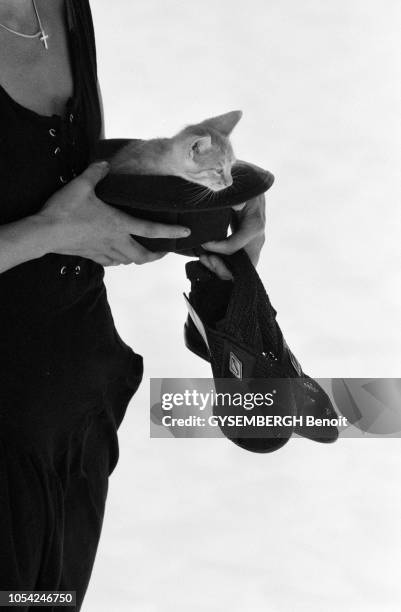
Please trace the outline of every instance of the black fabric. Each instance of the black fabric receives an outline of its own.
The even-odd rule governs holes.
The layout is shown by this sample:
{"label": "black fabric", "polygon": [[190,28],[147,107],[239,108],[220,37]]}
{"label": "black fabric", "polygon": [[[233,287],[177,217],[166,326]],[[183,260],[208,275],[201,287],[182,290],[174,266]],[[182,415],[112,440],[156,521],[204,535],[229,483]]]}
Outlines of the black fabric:
{"label": "black fabric", "polygon": [[[84,448],[85,425],[89,423],[92,431],[102,428],[106,409],[111,416],[104,438],[93,451],[101,456],[116,444],[116,432],[128,402],[137,389],[143,370],[142,358],[123,342],[115,328],[103,280],[104,268],[90,260],[72,256],[49,254],[41,258],[27,262],[0,274],[0,441],[1,447],[0,496],[0,588],[43,589],[51,590],[59,588],[58,575],[53,568],[80,566],[79,539],[89,537],[87,557],[77,584],[71,572],[64,586],[77,591],[80,598],[93,559],[100,528],[103,498],[96,503],[97,523],[79,528],[79,512],[85,513],[85,505],[92,503],[87,489],[69,488],[64,477],[71,467],[69,459]],[[68,102],[65,116],[42,116],[18,104],[0,86],[0,224],[6,224],[37,212],[51,195],[88,165],[100,135],[101,117],[97,91],[96,54],[89,3],[85,0],[66,0],[66,18],[74,80],[74,95]],[[76,505],[77,516],[67,529],[68,544],[63,540],[62,513],[71,514],[62,504],[68,499],[69,509]],[[101,480],[103,491],[109,474],[106,464],[99,464],[101,471],[94,480],[88,471],[88,485],[94,489]],[[16,542],[17,532],[28,536],[29,526],[36,527],[31,555],[28,542]],[[46,515],[52,515],[58,530],[54,533]],[[66,558],[59,558],[64,541]],[[88,455],[87,462],[98,460]],[[25,494],[24,483],[30,483]]]}
{"label": "black fabric", "polygon": [[[0,498],[1,502],[0,519],[0,584],[2,590],[76,590],[76,607],[70,606],[66,610],[80,610],[93,568],[102,527],[110,477],[118,461],[119,451],[117,432],[123,418],[133,390],[123,378],[109,384],[101,403],[86,412],[79,423],[69,431],[69,443],[66,448],[53,449],[51,462],[36,450],[28,451],[20,440],[12,444],[0,436]],[[30,607],[18,606],[14,610],[59,610],[59,607]]]}
{"label": "black fabric", "polygon": [[[191,235],[187,238],[174,240],[170,239],[148,239],[141,237],[134,237],[142,244],[151,250],[182,252],[194,249],[194,253],[199,253],[200,244],[210,240],[221,240],[226,237],[231,217],[231,207],[245,202],[267,191],[274,183],[274,176],[269,172],[249,163],[238,161],[232,168],[233,184],[224,190],[212,193],[203,187],[174,176],[155,176],[111,173],[95,188],[99,198],[133,216],[159,222],[182,225],[191,229]],[[110,160],[116,152],[128,143],[129,139],[107,139],[99,142],[96,153],[96,158]]]}

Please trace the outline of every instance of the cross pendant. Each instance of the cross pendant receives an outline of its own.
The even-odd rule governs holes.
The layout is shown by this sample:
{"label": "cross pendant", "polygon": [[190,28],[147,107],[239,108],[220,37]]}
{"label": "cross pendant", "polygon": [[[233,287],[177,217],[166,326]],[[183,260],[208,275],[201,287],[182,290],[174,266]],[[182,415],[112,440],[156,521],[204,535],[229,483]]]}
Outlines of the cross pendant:
{"label": "cross pendant", "polygon": [[49,35],[45,34],[45,33],[42,29],[42,36],[40,37],[40,41],[43,42],[45,49],[48,50],[48,47],[47,40],[49,37]]}

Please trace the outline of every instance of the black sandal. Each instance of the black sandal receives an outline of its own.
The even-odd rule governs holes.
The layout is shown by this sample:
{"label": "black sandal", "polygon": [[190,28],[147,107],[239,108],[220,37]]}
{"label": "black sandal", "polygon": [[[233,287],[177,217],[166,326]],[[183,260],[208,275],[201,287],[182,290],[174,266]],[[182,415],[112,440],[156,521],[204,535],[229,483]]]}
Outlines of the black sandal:
{"label": "black sandal", "polygon": [[[188,349],[211,364],[217,392],[224,387],[224,381],[243,381],[242,392],[250,392],[250,386],[260,387],[261,379],[272,379],[279,384],[281,401],[274,406],[275,413],[284,416],[302,416],[302,425],[278,427],[266,431],[268,437],[247,438],[233,436],[229,429],[221,427],[225,435],[239,446],[253,452],[271,452],[283,446],[294,433],[318,442],[334,442],[338,437],[338,429],[334,425],[316,426],[305,425],[307,416],[317,419],[337,419],[337,415],[327,394],[316,381],[305,374],[286,342],[276,320],[277,313],[271,304],[260,278],[244,250],[229,256],[221,256],[234,277],[234,281],[220,279],[198,261],[192,261],[186,264],[186,274],[191,283],[191,291],[187,299],[190,313],[184,327],[184,340]],[[218,414],[218,408],[214,406],[214,413]],[[292,379],[290,385],[284,379]]]}

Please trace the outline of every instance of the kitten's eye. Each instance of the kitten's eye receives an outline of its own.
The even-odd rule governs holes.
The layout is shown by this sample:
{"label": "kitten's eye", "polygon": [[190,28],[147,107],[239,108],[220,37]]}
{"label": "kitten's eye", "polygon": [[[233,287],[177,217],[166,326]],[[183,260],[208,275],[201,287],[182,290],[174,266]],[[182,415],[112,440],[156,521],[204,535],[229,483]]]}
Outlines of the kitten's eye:
{"label": "kitten's eye", "polygon": [[219,174],[221,177],[223,174],[223,169],[218,169],[216,170],[217,174]]}

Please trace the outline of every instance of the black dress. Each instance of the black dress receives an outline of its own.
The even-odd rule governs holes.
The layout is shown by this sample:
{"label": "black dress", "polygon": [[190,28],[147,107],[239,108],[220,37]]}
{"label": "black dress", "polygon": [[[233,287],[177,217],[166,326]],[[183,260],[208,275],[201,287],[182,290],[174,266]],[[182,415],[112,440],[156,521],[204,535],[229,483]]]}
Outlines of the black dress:
{"label": "black dress", "polygon": [[[109,477],[118,461],[117,431],[130,400],[140,383],[143,372],[142,358],[123,342],[116,331],[107,299],[102,266],[80,257],[50,254],[17,266],[0,275],[0,590],[77,590],[78,611],[90,577],[101,529]],[[66,0],[66,19],[74,78],[74,95],[68,102],[66,116],[42,116],[18,104],[0,87],[0,224],[6,224],[37,212],[51,195],[87,167],[101,129],[101,116],[97,90],[96,53],[90,8],[87,0]]]}

